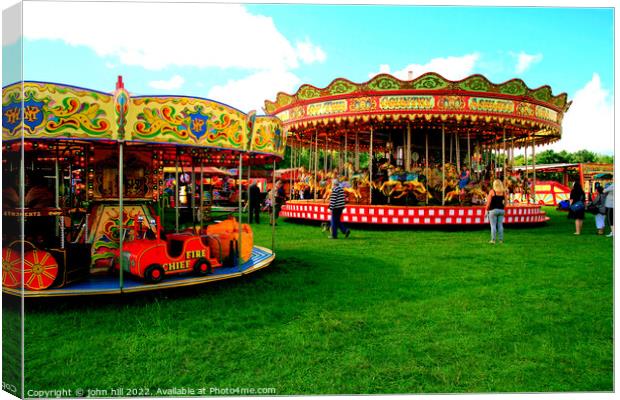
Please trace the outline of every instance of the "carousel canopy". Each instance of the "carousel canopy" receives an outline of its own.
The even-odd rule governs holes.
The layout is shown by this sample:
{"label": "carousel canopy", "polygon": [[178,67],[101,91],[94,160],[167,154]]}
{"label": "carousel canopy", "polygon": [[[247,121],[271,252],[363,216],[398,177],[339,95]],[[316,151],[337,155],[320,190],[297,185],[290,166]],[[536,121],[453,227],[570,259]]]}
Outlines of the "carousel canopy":
{"label": "carousel canopy", "polygon": [[148,145],[153,149],[168,149],[180,146],[187,146],[211,154],[223,152],[229,154],[248,152],[263,156],[252,159],[266,162],[283,157],[286,141],[279,118],[271,116],[257,116],[252,112],[247,114],[224,104],[203,98],[180,96],[131,96],[125,89],[120,76],[113,94],[61,84],[42,82],[18,82],[3,88],[2,99],[3,128],[2,139],[9,142],[19,140],[86,141],[108,143],[122,141],[130,145]]}
{"label": "carousel canopy", "polygon": [[361,149],[369,147],[369,130],[374,130],[373,145],[387,142],[392,133],[409,129],[429,132],[445,130],[450,133],[467,134],[482,143],[494,143],[505,135],[517,146],[534,143],[539,144],[554,142],[560,139],[562,130],[561,125],[564,114],[570,106],[565,92],[554,96],[549,85],[531,89],[519,78],[495,85],[482,75],[473,75],[459,81],[450,81],[435,73],[427,73],[411,80],[404,81],[387,74],[380,74],[364,83],[355,83],[343,78],[338,78],[322,89],[308,84],[302,85],[294,95],[279,92],[275,101],[266,100],[264,111],[279,118],[293,141],[310,143],[315,135],[322,136],[330,142],[330,148],[343,148],[343,137],[348,136],[348,148],[352,145],[351,134],[361,134]]}

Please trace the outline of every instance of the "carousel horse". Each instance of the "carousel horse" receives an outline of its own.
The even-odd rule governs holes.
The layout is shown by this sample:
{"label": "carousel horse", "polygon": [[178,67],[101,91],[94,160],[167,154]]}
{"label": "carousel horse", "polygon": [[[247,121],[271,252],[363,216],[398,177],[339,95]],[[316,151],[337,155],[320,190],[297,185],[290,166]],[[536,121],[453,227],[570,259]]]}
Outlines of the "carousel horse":
{"label": "carousel horse", "polygon": [[352,162],[348,161],[345,165],[345,175],[350,178],[351,177],[355,175],[354,168]]}
{"label": "carousel horse", "polygon": [[478,186],[475,186],[470,189],[466,191],[466,193],[470,198],[471,205],[472,204],[483,204],[487,195],[488,194],[484,191]]}
{"label": "carousel horse", "polygon": [[444,201],[447,203],[451,202],[456,199],[458,200],[459,199],[460,191],[459,189],[455,189],[450,191],[445,194]]}
{"label": "carousel horse", "polygon": [[388,202],[393,192],[402,190],[402,184],[397,180],[391,180],[391,179],[383,183],[379,189],[388,199]]}
{"label": "carousel horse", "polygon": [[417,180],[412,181],[407,181],[403,184],[411,190],[414,194],[418,200],[425,201],[428,196],[429,199],[434,198],[428,191],[425,185],[421,182]]}

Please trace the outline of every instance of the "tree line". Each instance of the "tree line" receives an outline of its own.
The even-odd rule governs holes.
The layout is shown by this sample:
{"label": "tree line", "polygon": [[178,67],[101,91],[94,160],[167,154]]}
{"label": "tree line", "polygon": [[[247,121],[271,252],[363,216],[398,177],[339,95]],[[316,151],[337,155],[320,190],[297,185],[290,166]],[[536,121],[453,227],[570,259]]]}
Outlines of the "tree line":
{"label": "tree line", "polygon": [[[536,154],[536,164],[574,163],[614,163],[614,156],[595,153],[587,150],[581,150],[571,153],[564,150],[557,152],[553,150],[546,150]],[[514,157],[514,166],[525,165],[525,159],[524,155],[519,155]],[[531,153],[528,153],[527,165],[532,165]]]}

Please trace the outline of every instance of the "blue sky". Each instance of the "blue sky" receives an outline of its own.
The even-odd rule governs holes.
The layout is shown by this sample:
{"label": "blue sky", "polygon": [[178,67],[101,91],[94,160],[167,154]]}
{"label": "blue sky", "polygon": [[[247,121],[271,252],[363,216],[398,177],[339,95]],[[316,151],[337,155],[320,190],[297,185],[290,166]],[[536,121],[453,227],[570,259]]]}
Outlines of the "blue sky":
{"label": "blue sky", "polygon": [[[24,78],[28,80],[54,81],[112,92],[117,75],[122,74],[128,90],[133,94],[177,94],[212,98],[245,111],[262,108],[264,99],[274,100],[278,91],[293,93],[305,82],[322,88],[339,76],[362,83],[378,72],[388,72],[406,80],[408,71],[413,71],[415,76],[428,71],[438,72],[450,79],[458,79],[479,72],[493,82],[500,83],[513,78],[522,78],[532,89],[548,83],[556,95],[565,91],[574,102],[565,119],[563,140],[552,148],[573,151],[584,148],[608,154],[613,151],[614,25],[612,8],[427,6],[259,4],[249,5],[179,4],[26,2],[24,9]],[[19,45],[3,34],[3,56],[11,59]],[[15,73],[3,67],[3,86],[15,80]]]}

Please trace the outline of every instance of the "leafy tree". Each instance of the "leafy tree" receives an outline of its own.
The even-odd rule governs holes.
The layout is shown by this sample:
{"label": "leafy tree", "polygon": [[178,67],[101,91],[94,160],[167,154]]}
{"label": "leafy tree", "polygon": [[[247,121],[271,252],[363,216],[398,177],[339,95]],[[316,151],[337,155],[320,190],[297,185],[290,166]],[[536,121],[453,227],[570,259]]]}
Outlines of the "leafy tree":
{"label": "leafy tree", "polygon": [[[598,154],[585,149],[572,153],[570,153],[564,150],[557,152],[553,150],[546,150],[536,154],[536,164],[570,163],[586,163],[590,162],[605,163],[614,163],[614,156]],[[520,166],[525,165],[524,155],[516,155],[514,161],[514,166]],[[528,157],[527,164],[531,166],[532,162],[531,153],[528,151]]]}
{"label": "leafy tree", "polygon": [[595,162],[602,163],[606,163],[613,164],[614,162],[614,156],[612,155],[598,155],[597,153],[597,157],[595,161]]}
{"label": "leafy tree", "polygon": [[594,153],[590,151],[583,149],[584,150],[580,150],[575,153],[571,153],[570,156],[570,162],[577,163],[582,163],[593,162],[597,159],[597,155]]}
{"label": "leafy tree", "polygon": [[552,150],[546,150],[536,155],[536,164],[546,164],[563,163],[568,162],[568,158],[566,152],[562,152],[558,153]]}

